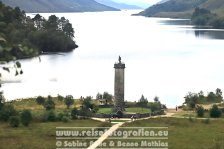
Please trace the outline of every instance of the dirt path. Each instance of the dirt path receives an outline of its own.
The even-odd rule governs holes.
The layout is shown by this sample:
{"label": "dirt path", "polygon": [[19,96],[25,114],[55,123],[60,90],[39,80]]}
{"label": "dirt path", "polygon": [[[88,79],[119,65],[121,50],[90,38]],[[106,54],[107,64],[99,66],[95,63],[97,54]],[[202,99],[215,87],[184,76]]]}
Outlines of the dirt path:
{"label": "dirt path", "polygon": [[124,122],[120,122],[114,125],[107,131],[96,141],[89,147],[86,149],[96,149],[97,147],[98,146],[106,139],[110,136],[110,134],[114,132],[116,130],[122,125],[124,124]]}

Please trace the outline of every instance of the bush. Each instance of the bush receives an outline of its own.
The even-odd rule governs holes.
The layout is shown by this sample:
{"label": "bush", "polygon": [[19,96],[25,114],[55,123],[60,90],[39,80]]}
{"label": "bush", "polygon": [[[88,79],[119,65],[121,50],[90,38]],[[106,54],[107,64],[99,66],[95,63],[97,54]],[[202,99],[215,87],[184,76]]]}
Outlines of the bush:
{"label": "bush", "polygon": [[38,96],[36,99],[36,103],[40,105],[44,105],[45,101],[45,98],[41,96]]}
{"label": "bush", "polygon": [[20,120],[18,116],[11,116],[9,119],[9,123],[11,127],[18,127],[20,123]]}
{"label": "bush", "polygon": [[74,100],[72,95],[69,95],[65,97],[64,101],[67,107],[68,110],[70,106],[74,104]]}
{"label": "bush", "polygon": [[44,121],[49,121],[53,122],[56,121],[56,116],[54,111],[52,110],[47,112],[46,112],[44,117]]}
{"label": "bush", "polygon": [[62,119],[64,115],[64,113],[58,113],[57,118],[58,121],[62,121]]}
{"label": "bush", "polygon": [[200,117],[204,117],[205,110],[204,109],[202,106],[198,106],[196,109],[197,116]]}
{"label": "bush", "polygon": [[28,126],[32,120],[32,115],[30,111],[31,110],[23,110],[21,114],[21,122],[24,126]]}
{"label": "bush", "polygon": [[78,114],[78,110],[75,108],[73,110],[72,108],[71,114],[71,118],[74,119],[72,120],[77,119]]}
{"label": "bush", "polygon": [[62,117],[62,122],[66,123],[69,122],[69,117],[65,116]]}
{"label": "bush", "polygon": [[218,107],[217,105],[213,105],[213,106],[210,110],[210,116],[213,118],[217,118],[221,117],[222,112],[221,111]]}
{"label": "bush", "polygon": [[45,101],[44,106],[46,110],[50,110],[55,109],[55,104],[51,96],[48,96],[48,99]]}
{"label": "bush", "polygon": [[7,121],[9,120],[10,116],[14,116],[18,115],[18,112],[14,109],[13,105],[9,104],[6,104],[6,106],[5,104],[0,112],[0,120]]}

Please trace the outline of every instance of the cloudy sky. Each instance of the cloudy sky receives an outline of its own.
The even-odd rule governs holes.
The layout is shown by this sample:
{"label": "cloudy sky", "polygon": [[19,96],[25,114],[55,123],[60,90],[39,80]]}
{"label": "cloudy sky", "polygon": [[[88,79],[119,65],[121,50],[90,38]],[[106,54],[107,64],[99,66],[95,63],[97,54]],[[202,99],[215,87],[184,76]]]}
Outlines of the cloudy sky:
{"label": "cloudy sky", "polygon": [[138,5],[144,7],[142,6],[146,7],[159,2],[160,1],[162,0],[112,0],[114,1],[124,3],[133,4]]}

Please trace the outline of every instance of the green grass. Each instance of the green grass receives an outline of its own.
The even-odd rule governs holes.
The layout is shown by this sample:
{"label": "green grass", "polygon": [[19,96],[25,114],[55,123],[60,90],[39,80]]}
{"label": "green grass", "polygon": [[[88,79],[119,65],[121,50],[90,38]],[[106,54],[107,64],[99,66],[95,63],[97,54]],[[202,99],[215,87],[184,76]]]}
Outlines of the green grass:
{"label": "green grass", "polygon": [[102,124],[103,123],[97,121],[91,120],[75,120],[67,123],[59,122],[38,123],[33,123],[28,127],[19,126],[18,128],[12,128],[7,124],[9,123],[1,122],[0,125],[0,149],[54,149],[57,147],[55,146],[56,140],[56,127],[95,127],[99,126],[99,128]]}
{"label": "green grass", "polygon": [[[133,107],[131,108],[125,108],[126,112],[125,110],[125,113],[131,113],[129,114],[136,113],[149,113],[150,111],[150,109],[146,108],[137,107]],[[112,108],[99,108],[99,111],[96,113],[100,113],[109,114],[114,113],[112,110]]]}
{"label": "green grass", "polygon": [[[168,127],[168,130],[169,134],[168,139],[169,149],[223,149],[224,147],[224,128],[223,130],[224,121],[223,119],[213,120],[209,120],[209,122],[206,122],[206,120],[201,120],[192,118],[190,121],[190,119],[176,118],[151,118],[153,119],[142,120],[136,121],[122,125],[122,127]],[[134,141],[140,141],[138,140],[131,140]],[[111,141],[109,139],[105,141]],[[222,147],[217,147],[217,146],[221,146]]]}

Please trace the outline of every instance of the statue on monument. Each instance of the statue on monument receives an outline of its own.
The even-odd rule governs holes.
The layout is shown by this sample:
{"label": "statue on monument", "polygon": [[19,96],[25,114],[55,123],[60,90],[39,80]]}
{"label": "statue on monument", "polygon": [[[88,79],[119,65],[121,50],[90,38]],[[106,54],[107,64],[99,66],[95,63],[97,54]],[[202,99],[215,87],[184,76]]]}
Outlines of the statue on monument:
{"label": "statue on monument", "polygon": [[121,58],[120,55],[118,61],[119,59],[119,63],[121,63]]}

